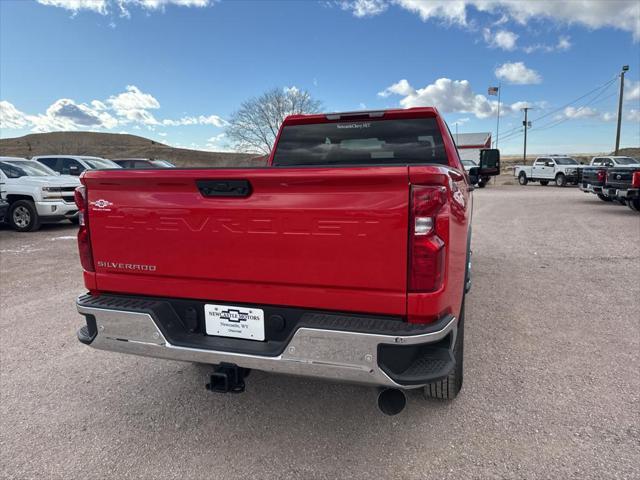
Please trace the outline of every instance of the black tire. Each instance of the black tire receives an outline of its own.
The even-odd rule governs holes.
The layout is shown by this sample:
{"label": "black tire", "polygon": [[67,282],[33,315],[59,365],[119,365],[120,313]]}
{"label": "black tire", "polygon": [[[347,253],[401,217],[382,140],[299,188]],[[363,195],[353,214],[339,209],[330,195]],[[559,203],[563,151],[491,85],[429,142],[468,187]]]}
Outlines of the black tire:
{"label": "black tire", "polygon": [[519,184],[523,186],[527,185],[528,181],[528,177],[527,179],[525,172],[521,172],[518,177],[518,180]]}
{"label": "black tire", "polygon": [[597,196],[599,199],[605,202],[611,202],[612,200],[611,198],[603,194],[599,193],[598,192]]}
{"label": "black tire", "polygon": [[79,225],[79,216],[74,216],[76,217],[69,218],[69,220],[72,224],[77,225]]}
{"label": "black tire", "polygon": [[454,369],[445,379],[426,385],[423,390],[425,398],[429,399],[452,400],[456,398],[462,387],[463,381],[464,338],[464,301],[458,323],[456,340],[453,351],[456,363]]}
{"label": "black tire", "polygon": [[38,230],[40,227],[40,220],[34,204],[31,200],[19,200],[12,203],[9,210],[8,221],[13,229],[19,232],[30,232]]}
{"label": "black tire", "polygon": [[567,182],[565,175],[563,173],[559,173],[555,178],[555,182],[558,187],[562,187],[566,186]]}
{"label": "black tire", "polygon": [[541,180],[540,183],[543,186],[547,186],[549,182],[548,180]]}
{"label": "black tire", "polygon": [[635,211],[640,213],[640,200],[639,198],[635,198],[635,199],[629,201],[628,204],[629,208]]}
{"label": "black tire", "polygon": [[478,184],[478,188],[485,188],[486,184],[484,181],[479,181]]}

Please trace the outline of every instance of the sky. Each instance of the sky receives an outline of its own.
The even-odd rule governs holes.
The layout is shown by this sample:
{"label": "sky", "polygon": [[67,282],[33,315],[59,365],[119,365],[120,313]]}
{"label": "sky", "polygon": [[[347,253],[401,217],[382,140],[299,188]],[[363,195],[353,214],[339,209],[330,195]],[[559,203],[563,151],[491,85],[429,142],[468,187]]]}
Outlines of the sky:
{"label": "sky", "polygon": [[79,130],[138,134],[173,146],[217,151],[234,149],[224,134],[228,118],[244,101],[272,88],[307,90],[328,112],[422,106],[437,106],[454,132],[491,132],[496,140],[498,97],[488,95],[488,87],[500,86],[500,149],[506,154],[522,153],[522,107],[529,106],[528,152],[567,153],[609,152],[614,149],[620,72],[623,65],[630,65],[625,80],[621,146],[640,146],[640,2],[611,0],[548,2],[509,0],[344,0],[330,1],[144,0],[0,0],[0,138],[9,138],[36,132]]}

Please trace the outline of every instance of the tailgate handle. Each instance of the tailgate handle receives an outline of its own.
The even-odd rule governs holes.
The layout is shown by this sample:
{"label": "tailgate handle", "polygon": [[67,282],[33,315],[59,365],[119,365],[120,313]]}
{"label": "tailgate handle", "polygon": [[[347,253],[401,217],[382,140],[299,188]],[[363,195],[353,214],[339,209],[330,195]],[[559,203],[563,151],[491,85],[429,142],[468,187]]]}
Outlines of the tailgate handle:
{"label": "tailgate handle", "polygon": [[197,180],[196,183],[201,194],[206,197],[248,197],[252,191],[250,182],[247,180]]}

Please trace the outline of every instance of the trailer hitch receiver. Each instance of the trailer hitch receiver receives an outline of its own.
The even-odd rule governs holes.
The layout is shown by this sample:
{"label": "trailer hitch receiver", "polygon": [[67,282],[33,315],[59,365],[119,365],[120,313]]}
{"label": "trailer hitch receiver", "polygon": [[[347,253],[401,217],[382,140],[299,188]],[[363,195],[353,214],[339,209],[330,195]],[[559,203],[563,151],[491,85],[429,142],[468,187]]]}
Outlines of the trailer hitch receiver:
{"label": "trailer hitch receiver", "polygon": [[245,391],[245,383],[244,379],[249,375],[250,370],[245,368],[239,367],[236,364],[222,363],[215,367],[214,373],[210,377],[210,383],[206,384],[207,390],[218,393],[241,393]]}

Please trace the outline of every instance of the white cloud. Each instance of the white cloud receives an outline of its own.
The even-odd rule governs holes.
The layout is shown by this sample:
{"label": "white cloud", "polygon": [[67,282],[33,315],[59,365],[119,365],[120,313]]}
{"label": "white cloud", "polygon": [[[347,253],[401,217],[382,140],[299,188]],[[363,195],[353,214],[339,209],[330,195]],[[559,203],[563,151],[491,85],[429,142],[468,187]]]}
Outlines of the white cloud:
{"label": "white cloud", "polygon": [[585,118],[591,118],[596,117],[599,115],[598,111],[590,107],[575,107],[569,106],[564,109],[561,117],[563,116],[566,118],[574,119]]}
{"label": "white cloud", "polygon": [[483,38],[488,45],[494,48],[500,48],[507,51],[512,51],[516,49],[516,42],[519,37],[516,33],[506,30],[499,30],[494,33],[488,28],[483,29]]}
{"label": "white cloud", "polygon": [[180,119],[176,120],[166,119],[162,121],[162,124],[168,126],[196,125],[211,125],[217,127],[222,127],[228,124],[226,121],[220,117],[216,115],[212,115],[208,116],[201,115],[197,117],[193,116],[185,116]]}
{"label": "white cloud", "polygon": [[0,101],[0,127],[4,129],[30,129],[35,132],[40,132],[82,129],[86,130],[113,129],[117,127],[129,124],[135,129],[140,129],[141,125],[152,131],[157,125],[174,126],[205,125],[218,128],[225,126],[227,122],[218,115],[185,116],[177,120],[168,119],[158,120],[150,111],[160,109],[160,103],[153,95],[143,92],[135,85],[127,85],[124,92],[111,96],[104,101],[98,100],[93,100],[88,103],[78,103],[72,99],[59,99],[52,103],[43,113],[33,114],[27,114],[19,110],[11,103],[7,101]]}
{"label": "white cloud", "polygon": [[[623,120],[631,122],[640,122],[640,109],[629,109],[623,112]],[[617,121],[617,112],[604,112],[600,118],[604,121]]]}
{"label": "white cloud", "polygon": [[26,114],[18,110],[10,103],[6,101],[0,102],[0,125],[6,129],[16,129],[29,128],[35,132],[42,132],[60,130],[94,129],[99,128],[111,129],[118,125],[117,119],[107,112],[97,110],[85,104],[78,104],[72,99],[59,99],[48,107],[44,113],[33,115]]}
{"label": "white cloud", "polygon": [[80,10],[90,10],[104,15],[108,13],[108,4],[107,0],[36,0],[43,5],[63,8],[77,13]]}
{"label": "white cloud", "polygon": [[388,87],[384,90],[380,92],[378,92],[378,96],[386,98],[394,94],[404,96],[409,96],[415,94],[415,90],[413,88],[406,79],[403,79],[398,82]]}
{"label": "white cloud", "polygon": [[[424,106],[435,106],[443,113],[470,113],[481,119],[497,115],[498,102],[488,100],[486,96],[473,93],[469,80],[453,80],[446,78],[439,78],[432,84],[419,89],[412,87],[407,80],[403,79],[380,92],[380,96],[398,95],[403,97],[400,101],[400,105],[405,108]],[[502,115],[508,114],[520,108],[526,102],[517,102],[512,105],[501,103],[500,110]]]}
{"label": "white cloud", "polygon": [[[593,0],[576,2],[562,1],[487,0],[379,0],[377,8],[368,9],[368,16],[383,13],[387,6],[394,4],[419,15],[424,22],[433,19],[463,26],[469,26],[468,12],[470,8],[498,17],[501,24],[510,19],[523,25],[532,19],[545,19],[564,24],[578,24],[593,29],[608,27],[631,32],[636,40],[640,39],[640,3],[633,0]],[[364,10],[348,8],[356,15]],[[364,2],[357,0],[348,3],[356,5]]]}
{"label": "white cloud", "polygon": [[156,125],[159,123],[155,118],[152,113],[147,110],[152,109],[156,109],[160,108],[160,103],[150,94],[142,92],[138,87],[132,85],[128,85],[125,92],[109,97],[107,102],[118,115],[134,122],[143,123],[147,125]]}
{"label": "white cloud", "polygon": [[636,109],[630,109],[625,115],[625,119],[629,121],[636,122],[640,122],[640,110]]}
{"label": "white cloud", "polygon": [[625,101],[635,101],[640,100],[640,81],[632,82],[634,81],[626,81],[625,87],[624,98]]}
{"label": "white cloud", "polygon": [[569,36],[560,36],[556,44],[551,45],[545,44],[535,44],[524,47],[521,49],[526,53],[532,53],[538,51],[548,52],[561,51],[565,51],[569,50],[572,46]]}
{"label": "white cloud", "polygon": [[556,45],[556,50],[563,51],[569,50],[572,46],[572,44],[570,40],[570,37],[566,36],[560,36]]}
{"label": "white cloud", "polygon": [[377,15],[383,13],[388,7],[388,2],[385,0],[355,0],[351,1],[343,1],[340,6],[345,10],[352,11],[353,15],[360,18]]}
{"label": "white cloud", "polygon": [[18,129],[23,128],[29,124],[25,114],[17,109],[14,105],[7,101],[0,101],[0,129]]}
{"label": "white cloud", "polygon": [[96,110],[102,111],[103,110],[107,110],[108,107],[102,101],[96,100],[94,100],[90,102],[93,108]]}
{"label": "white cloud", "polygon": [[143,9],[149,11],[162,11],[168,6],[193,7],[206,7],[215,3],[215,0],[37,0],[39,4],[62,8],[71,11],[74,15],[81,11],[90,11],[104,15],[106,15],[118,12],[121,17],[130,17],[130,8],[133,7]]}
{"label": "white cloud", "polygon": [[495,69],[495,74],[498,79],[506,81],[513,84],[536,84],[541,83],[542,79],[539,73],[534,70],[529,68],[522,62],[516,62],[512,63],[506,63]]}

